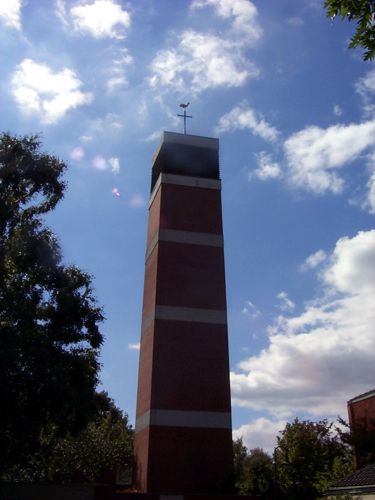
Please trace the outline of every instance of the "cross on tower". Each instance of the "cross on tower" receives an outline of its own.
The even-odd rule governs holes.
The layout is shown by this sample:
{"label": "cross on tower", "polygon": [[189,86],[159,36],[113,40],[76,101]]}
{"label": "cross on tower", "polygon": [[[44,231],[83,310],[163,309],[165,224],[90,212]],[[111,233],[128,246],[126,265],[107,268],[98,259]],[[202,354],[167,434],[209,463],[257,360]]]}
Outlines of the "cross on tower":
{"label": "cross on tower", "polygon": [[186,136],[186,118],[194,118],[191,116],[186,114],[186,108],[189,106],[190,102],[186,103],[188,104],[183,104],[183,103],[179,105],[180,107],[184,109],[184,113],[183,114],[179,114],[176,116],[184,118],[184,133]]}

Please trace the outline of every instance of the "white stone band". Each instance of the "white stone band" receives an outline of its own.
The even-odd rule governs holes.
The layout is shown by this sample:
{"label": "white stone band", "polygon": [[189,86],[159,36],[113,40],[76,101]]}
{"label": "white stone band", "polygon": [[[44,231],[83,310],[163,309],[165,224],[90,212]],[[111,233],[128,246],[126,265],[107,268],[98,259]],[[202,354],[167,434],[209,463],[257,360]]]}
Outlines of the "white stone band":
{"label": "white stone band", "polygon": [[159,189],[162,183],[167,184],[171,184],[184,186],[191,187],[211,189],[221,190],[221,181],[217,179],[213,179],[180,175],[165,173],[161,172],[150,196],[149,204],[149,208],[150,208]]}
{"label": "white stone band", "polygon": [[219,310],[196,308],[157,305],[150,315],[143,319],[142,324],[142,335],[152,321],[159,319],[159,320],[180,321],[191,322],[227,325],[227,314],[226,310]]}
{"label": "white stone band", "polygon": [[180,230],[160,229],[159,231],[151,241],[147,250],[146,256],[146,260],[148,259],[159,240],[160,241],[188,244],[218,247],[223,247],[223,237],[221,234],[186,231]]}
{"label": "white stone band", "polygon": [[136,421],[135,432],[139,432],[149,426],[162,426],[179,427],[200,428],[231,429],[231,413],[229,412],[186,411],[182,410],[167,410],[151,409],[142,414]]}

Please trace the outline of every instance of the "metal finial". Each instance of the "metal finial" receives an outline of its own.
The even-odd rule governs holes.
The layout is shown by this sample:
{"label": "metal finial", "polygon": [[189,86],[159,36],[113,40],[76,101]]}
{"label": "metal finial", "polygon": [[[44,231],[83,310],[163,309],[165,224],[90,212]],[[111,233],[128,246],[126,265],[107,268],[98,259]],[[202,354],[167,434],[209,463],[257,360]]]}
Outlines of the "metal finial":
{"label": "metal finial", "polygon": [[190,102],[189,102],[186,104],[181,103],[179,106],[184,109],[184,114],[179,114],[176,116],[181,117],[184,119],[184,133],[186,136],[186,118],[194,118],[191,116],[186,114],[186,108],[189,106]]}

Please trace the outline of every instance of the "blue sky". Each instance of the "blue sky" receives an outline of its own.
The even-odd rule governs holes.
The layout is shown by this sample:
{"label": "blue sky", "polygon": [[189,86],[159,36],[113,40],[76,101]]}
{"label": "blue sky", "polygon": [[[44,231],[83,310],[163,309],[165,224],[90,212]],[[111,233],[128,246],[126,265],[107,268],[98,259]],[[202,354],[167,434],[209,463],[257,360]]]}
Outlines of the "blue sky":
{"label": "blue sky", "polygon": [[346,400],[375,386],[375,318],[375,232],[372,225],[375,208],[375,65],[361,61],[361,52],[346,49],[354,25],[327,19],[321,1],[313,0],[163,0],[157,1],[83,0],[2,0],[0,7],[0,61],[2,72],[0,87],[0,130],[17,134],[42,133],[43,148],[69,163],[67,196],[47,221],[60,238],[65,259],[92,273],[98,300],[105,310],[102,385],[134,422],[151,157],[164,130],[182,132],[178,103],[190,101],[188,133],[219,137],[223,205],[234,437],[242,435],[247,446],[271,449],[278,431],[295,416],[311,419],[346,417]]}

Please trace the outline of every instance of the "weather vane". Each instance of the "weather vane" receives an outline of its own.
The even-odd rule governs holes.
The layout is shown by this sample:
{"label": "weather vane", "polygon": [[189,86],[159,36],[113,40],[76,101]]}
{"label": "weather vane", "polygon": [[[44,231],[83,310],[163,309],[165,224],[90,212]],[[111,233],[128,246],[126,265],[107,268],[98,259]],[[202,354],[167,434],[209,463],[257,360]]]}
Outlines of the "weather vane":
{"label": "weather vane", "polygon": [[176,116],[183,117],[184,119],[184,133],[186,136],[186,118],[194,118],[191,116],[186,114],[186,108],[189,106],[190,102],[189,102],[186,104],[181,103],[179,106],[184,109],[184,113],[183,114],[179,114]]}

